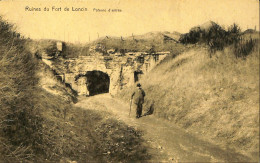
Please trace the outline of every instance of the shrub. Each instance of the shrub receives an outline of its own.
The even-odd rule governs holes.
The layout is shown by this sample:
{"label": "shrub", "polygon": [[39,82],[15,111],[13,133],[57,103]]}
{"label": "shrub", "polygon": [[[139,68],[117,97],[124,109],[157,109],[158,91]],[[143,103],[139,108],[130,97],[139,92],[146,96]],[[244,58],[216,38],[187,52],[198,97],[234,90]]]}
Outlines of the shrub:
{"label": "shrub", "polygon": [[242,39],[234,44],[234,51],[236,58],[240,57],[244,58],[248,55],[250,54],[250,53],[254,48],[256,44],[257,40],[255,38],[254,41],[251,37],[249,40],[242,40]]}
{"label": "shrub", "polygon": [[179,41],[184,44],[191,43],[189,44],[201,43],[205,43],[209,48],[209,54],[212,58],[212,54],[216,52],[218,50],[222,50],[226,47],[230,45],[234,45],[234,52],[237,58],[238,57],[246,57],[252,50],[255,45],[256,40],[254,40],[250,39],[245,41],[242,39],[242,35],[240,27],[236,24],[234,23],[233,25],[229,26],[227,31],[226,31],[218,25],[213,22],[211,22],[211,26],[207,29],[202,29],[199,27],[192,28],[188,33],[181,35]]}

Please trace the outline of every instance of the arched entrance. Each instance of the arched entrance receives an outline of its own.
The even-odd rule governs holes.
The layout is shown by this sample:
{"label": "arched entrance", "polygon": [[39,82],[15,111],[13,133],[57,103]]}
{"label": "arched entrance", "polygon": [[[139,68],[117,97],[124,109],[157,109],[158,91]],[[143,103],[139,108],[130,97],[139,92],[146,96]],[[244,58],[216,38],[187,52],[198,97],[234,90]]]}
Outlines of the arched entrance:
{"label": "arched entrance", "polygon": [[88,71],[86,74],[87,81],[86,82],[87,88],[89,92],[90,97],[91,96],[104,93],[108,93],[109,91],[110,80],[109,75],[101,71],[93,70],[95,71]]}

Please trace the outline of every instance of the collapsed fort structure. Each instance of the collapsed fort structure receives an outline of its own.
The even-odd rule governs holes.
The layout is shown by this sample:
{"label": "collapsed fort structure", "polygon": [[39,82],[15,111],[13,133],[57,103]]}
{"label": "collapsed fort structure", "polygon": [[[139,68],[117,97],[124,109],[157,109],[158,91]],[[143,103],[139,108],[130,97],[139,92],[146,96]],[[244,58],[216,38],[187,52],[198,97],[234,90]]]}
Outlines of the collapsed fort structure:
{"label": "collapsed fort structure", "polygon": [[[140,80],[144,74],[148,72],[152,69],[166,57],[171,52],[155,52],[151,53],[143,52],[128,52],[123,54],[119,52],[115,52],[113,49],[107,50],[106,54],[102,53],[100,49],[103,46],[99,44],[90,48],[90,55],[86,56],[80,56],[76,58],[65,59],[63,58],[58,61],[60,62],[58,65],[48,58],[43,57],[43,61],[49,65],[56,73],[56,77],[77,92],[78,95],[82,95],[86,96],[98,94],[103,93],[109,93],[113,95],[119,90],[129,86]],[[62,53],[62,46],[60,42],[57,45],[58,53]]]}

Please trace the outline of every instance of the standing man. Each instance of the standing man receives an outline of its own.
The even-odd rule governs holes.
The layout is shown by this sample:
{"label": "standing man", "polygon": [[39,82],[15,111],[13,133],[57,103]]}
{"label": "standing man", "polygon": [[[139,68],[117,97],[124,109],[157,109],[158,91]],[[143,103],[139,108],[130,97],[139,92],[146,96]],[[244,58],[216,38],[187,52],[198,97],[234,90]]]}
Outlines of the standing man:
{"label": "standing man", "polygon": [[142,106],[144,102],[145,93],[143,89],[141,88],[141,84],[139,83],[137,83],[137,87],[133,93],[131,97],[131,101],[133,99],[135,110],[136,108],[136,118],[140,118],[142,113]]}

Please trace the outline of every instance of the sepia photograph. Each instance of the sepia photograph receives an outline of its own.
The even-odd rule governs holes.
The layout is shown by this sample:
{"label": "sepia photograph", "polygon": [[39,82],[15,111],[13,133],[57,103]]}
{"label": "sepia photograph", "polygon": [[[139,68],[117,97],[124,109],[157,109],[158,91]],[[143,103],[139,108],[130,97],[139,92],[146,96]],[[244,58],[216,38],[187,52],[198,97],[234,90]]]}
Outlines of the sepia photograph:
{"label": "sepia photograph", "polygon": [[143,163],[213,163],[231,162],[244,163],[260,161],[259,148],[259,67],[259,49],[260,45],[259,18],[259,0],[253,0],[128,0],[0,0],[0,163],[31,162],[82,163]]}

